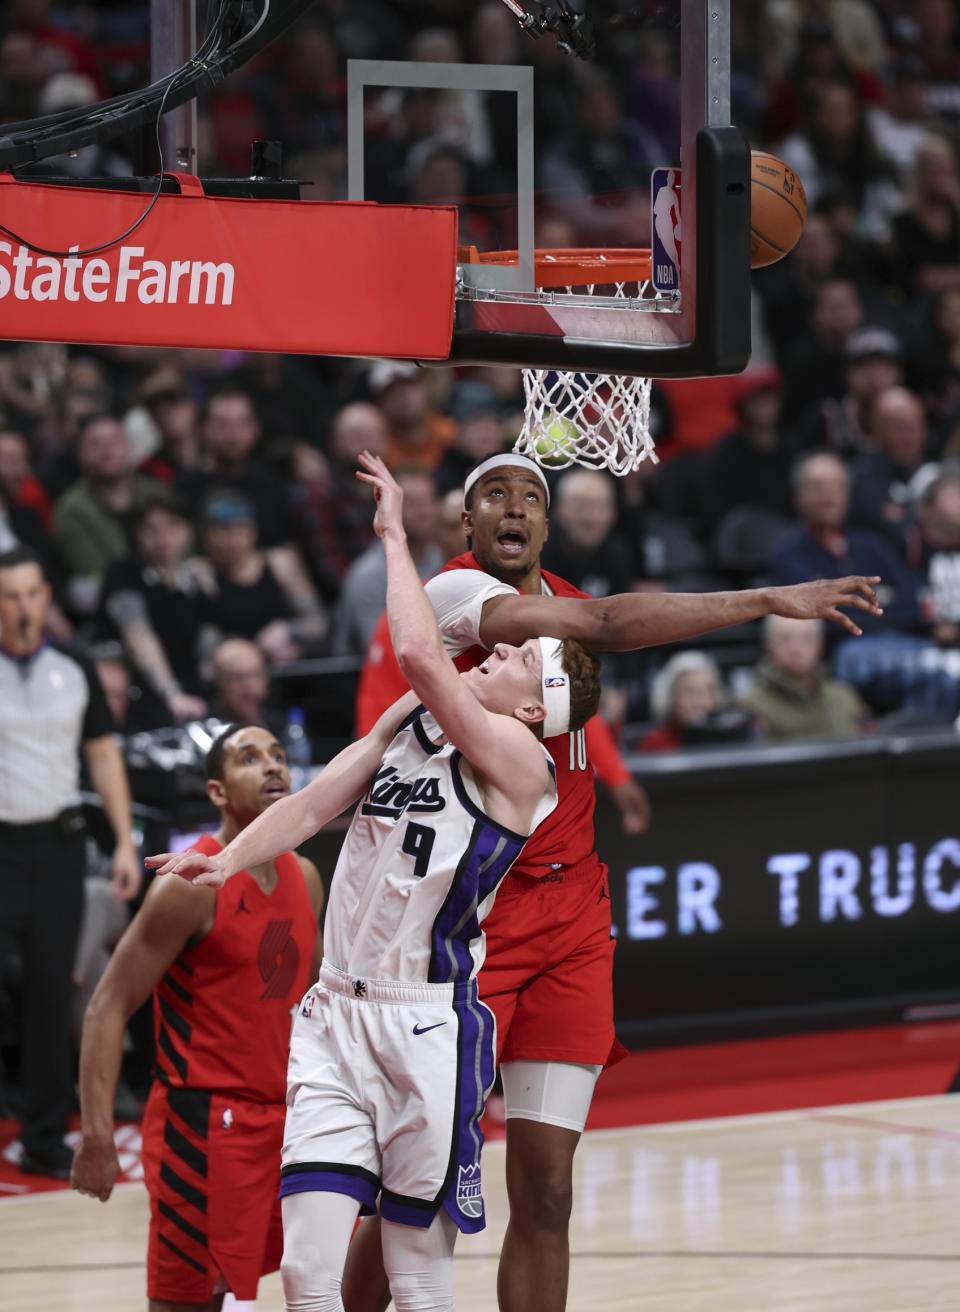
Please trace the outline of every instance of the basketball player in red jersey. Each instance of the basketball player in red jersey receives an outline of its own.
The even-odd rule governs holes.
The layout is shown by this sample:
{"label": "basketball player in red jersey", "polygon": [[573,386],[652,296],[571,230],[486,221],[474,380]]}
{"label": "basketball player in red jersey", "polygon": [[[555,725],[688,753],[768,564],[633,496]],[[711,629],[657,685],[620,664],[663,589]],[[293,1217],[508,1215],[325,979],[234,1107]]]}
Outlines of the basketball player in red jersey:
{"label": "basketball player in red jersey", "polygon": [[[500,1258],[498,1289],[500,1312],[562,1312],[566,1302],[573,1158],[600,1069],[619,1056],[613,1025],[611,925],[607,873],[594,848],[594,785],[583,733],[544,741],[557,767],[559,806],[529,839],[486,920],[487,954],[479,979],[481,998],[495,1012],[507,1118],[507,1184],[511,1214]],[[540,554],[548,532],[549,491],[541,469],[534,462],[511,453],[487,458],[467,476],[463,520],[470,550],[449,563],[426,587],[443,634],[460,667],[481,661],[498,642],[518,643],[538,634],[576,638],[593,650],[625,650],[685,640],[718,628],[773,614],[831,619],[856,635],[861,631],[838,605],[879,614],[871,579],[856,577],[775,588],[704,594],[627,594],[594,600],[540,567]],[[381,1312],[390,1297],[376,1273],[376,1220],[363,1223],[351,1248],[344,1285],[345,1312]]]}
{"label": "basketball player in red jersey", "polygon": [[[254,1300],[260,1275],[279,1268],[282,1246],[279,1189],[291,1012],[317,975],[323,950],[317,925],[324,892],[314,863],[286,851],[270,863],[243,872],[218,891],[179,880],[156,880],[115,952],[85,1014],[80,1063],[80,1091],[83,1136],[72,1167],[71,1187],[106,1202],[120,1169],[113,1139],[112,1109],[125,1024],[153,990],[156,1044],[155,1078],[143,1119],[143,1164],[150,1201],[147,1290],[150,1312],[218,1312],[227,1288],[239,1299]],[[199,851],[215,854],[275,801],[290,794],[290,780],[282,748],[270,732],[257,725],[232,725],[215,740],[206,759],[207,793],[220,812],[220,829],[195,844]]]}

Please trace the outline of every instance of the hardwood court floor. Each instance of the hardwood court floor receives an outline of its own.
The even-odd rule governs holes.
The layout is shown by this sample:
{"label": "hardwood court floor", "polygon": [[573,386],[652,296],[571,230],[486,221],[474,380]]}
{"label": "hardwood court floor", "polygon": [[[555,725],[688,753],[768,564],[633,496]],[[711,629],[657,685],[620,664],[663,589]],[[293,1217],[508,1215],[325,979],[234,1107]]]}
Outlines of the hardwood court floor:
{"label": "hardwood court floor", "polygon": [[[591,1132],[578,1150],[569,1312],[820,1312],[925,1312],[929,1309],[960,1309],[960,1246],[957,1242],[960,1166],[960,1097],[943,1096],[757,1116]],[[64,1192],[0,1200],[0,1308],[5,1312],[129,1312],[145,1308],[143,1262],[146,1201],[141,1185],[123,1185],[107,1206]],[[457,1312],[495,1312],[495,1266],[506,1213],[503,1185],[503,1143],[485,1149],[485,1185],[490,1223],[485,1234],[459,1242],[456,1263]],[[282,1306],[277,1275],[263,1282],[256,1312],[277,1312]]]}

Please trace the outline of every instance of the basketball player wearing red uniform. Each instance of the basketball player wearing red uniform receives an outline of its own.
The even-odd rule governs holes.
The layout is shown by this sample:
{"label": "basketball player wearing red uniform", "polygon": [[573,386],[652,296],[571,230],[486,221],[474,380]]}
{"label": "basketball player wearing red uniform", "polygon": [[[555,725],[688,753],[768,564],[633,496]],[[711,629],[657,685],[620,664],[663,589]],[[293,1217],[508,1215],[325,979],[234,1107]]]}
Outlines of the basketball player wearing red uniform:
{"label": "basketball player wearing red uniform", "polygon": [[[558,807],[528,840],[485,923],[488,951],[479,978],[481,998],[495,1012],[507,1118],[507,1184],[511,1214],[499,1262],[498,1295],[501,1312],[562,1312],[566,1301],[573,1158],[600,1069],[618,1056],[613,1024],[611,923],[607,873],[594,848],[594,784],[583,732],[544,741],[557,767]],[[856,635],[860,631],[837,605],[878,613],[871,579],[849,578],[778,588],[707,594],[629,594],[594,600],[540,568],[540,554],[548,532],[549,493],[542,471],[533,461],[511,454],[487,458],[467,477],[463,521],[470,548],[426,586],[449,651],[461,653],[457,665],[476,664],[499,642],[518,643],[541,633],[576,638],[593,650],[624,650],[685,640],[714,629],[771,614],[834,619]],[[346,1312],[381,1312],[389,1296],[376,1276],[375,1221],[364,1222],[352,1247],[343,1288]],[[398,693],[390,686],[383,694],[391,701]]]}
{"label": "basketball player wearing red uniform", "polygon": [[[316,924],[324,895],[315,865],[288,851],[266,865],[242,872],[219,891],[178,880],[156,880],[113,956],[86,1013],[80,1059],[80,1091],[83,1135],[70,1175],[73,1188],[106,1201],[120,1170],[113,1139],[112,1108],[125,1024],[153,990],[156,1044],[155,1078],[143,1119],[143,1164],[150,1201],[147,1291],[151,1312],[217,1312],[227,1288],[239,1299],[255,1299],[259,1276],[279,1268],[282,1249],[279,1189],[291,1012],[316,977],[323,949]],[[220,811],[220,829],[196,843],[198,850],[214,854],[291,788],[282,748],[270,732],[256,725],[233,725],[217,738],[207,757],[207,793]]]}

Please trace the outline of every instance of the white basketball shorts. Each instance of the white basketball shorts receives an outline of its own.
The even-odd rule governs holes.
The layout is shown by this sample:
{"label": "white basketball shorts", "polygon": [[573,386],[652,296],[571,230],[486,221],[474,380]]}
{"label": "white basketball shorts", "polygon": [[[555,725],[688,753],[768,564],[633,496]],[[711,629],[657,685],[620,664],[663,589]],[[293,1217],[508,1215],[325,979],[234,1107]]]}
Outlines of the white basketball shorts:
{"label": "white basketball shorts", "polygon": [[459,985],[355,979],[324,960],[318,981],[303,999],[293,1026],[287,1085],[287,1106],[280,1195],[315,1190],[343,1193],[357,1200],[362,1214],[375,1212],[378,1192],[380,1213],[386,1220],[426,1228],[443,1207],[462,1232],[480,1231],[485,1224],[480,1168],[482,1136],[478,1123],[494,1076],[495,1022],[492,1013],[478,999],[475,979]]}

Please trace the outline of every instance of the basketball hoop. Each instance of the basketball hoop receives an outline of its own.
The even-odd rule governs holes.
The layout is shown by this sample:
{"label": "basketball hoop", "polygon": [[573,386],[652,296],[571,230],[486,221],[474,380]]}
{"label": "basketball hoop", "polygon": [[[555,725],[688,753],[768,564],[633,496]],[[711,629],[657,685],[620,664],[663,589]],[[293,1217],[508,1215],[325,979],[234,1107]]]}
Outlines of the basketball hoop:
{"label": "basketball hoop", "polygon": [[[639,468],[644,460],[658,461],[649,427],[651,382],[650,378],[533,368],[523,370],[525,397],[524,423],[513,450],[552,470],[576,464],[622,476]],[[650,284],[650,251],[646,249],[601,250],[587,249],[537,250],[535,256],[536,299],[541,303],[560,304],[567,298],[581,304],[593,297],[605,304],[618,303],[622,310],[666,308]],[[478,252],[473,248],[459,251],[459,262],[505,265],[517,262],[517,252]]]}

